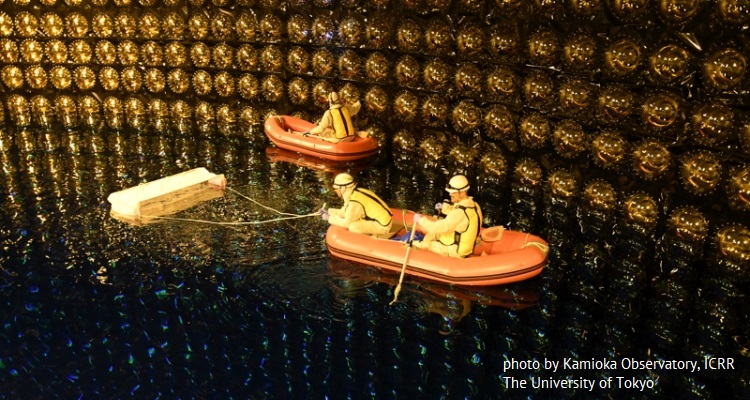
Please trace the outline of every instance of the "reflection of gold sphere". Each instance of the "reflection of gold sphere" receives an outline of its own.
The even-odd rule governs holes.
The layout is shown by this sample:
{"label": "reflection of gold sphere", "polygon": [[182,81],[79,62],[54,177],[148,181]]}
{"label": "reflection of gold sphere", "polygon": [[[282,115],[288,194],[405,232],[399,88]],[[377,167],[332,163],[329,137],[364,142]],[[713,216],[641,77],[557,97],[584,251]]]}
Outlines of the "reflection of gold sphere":
{"label": "reflection of gold sphere", "polygon": [[151,99],[148,104],[148,112],[151,119],[156,121],[165,119],[168,116],[169,110],[168,104],[164,100],[158,99]]}
{"label": "reflection of gold sphere", "polygon": [[148,39],[152,39],[157,38],[160,34],[161,29],[160,27],[161,23],[158,17],[151,12],[146,11],[143,15],[142,13],[138,22],[138,27],[142,37]]}
{"label": "reflection of gold sphere", "polygon": [[520,139],[522,145],[533,149],[543,147],[549,139],[551,135],[552,128],[549,120],[541,114],[536,113],[532,113],[522,118],[520,125]]}
{"label": "reflection of gold sphere", "polygon": [[477,24],[468,24],[463,26],[459,32],[456,40],[457,48],[461,54],[468,56],[478,54],[483,50],[484,42],[484,35],[482,29]]}
{"label": "reflection of gold sphere", "polygon": [[699,242],[704,240],[708,233],[709,225],[708,221],[700,211],[694,207],[690,206],[684,206],[676,209],[671,214],[668,224],[670,229],[675,236],[683,240],[691,242]]}
{"label": "reflection of gold sphere", "polygon": [[615,85],[604,89],[599,96],[598,101],[598,108],[601,116],[615,121],[624,119],[632,115],[635,105],[636,98],[632,92],[623,86]]}
{"label": "reflection of gold sphere", "polygon": [[263,16],[260,21],[259,25],[259,29],[261,34],[266,41],[272,42],[276,42],[282,38],[283,30],[283,24],[280,17],[274,14],[270,13]]}
{"label": "reflection of gold sphere", "polygon": [[662,144],[653,140],[648,140],[636,146],[633,152],[633,164],[635,173],[644,179],[652,179],[659,176],[669,168],[671,161],[671,155],[667,148]]}
{"label": "reflection of gold sphere", "polygon": [[205,15],[200,13],[196,13],[191,15],[188,21],[187,26],[191,36],[195,40],[200,40],[205,39],[208,33],[210,22]]}
{"label": "reflection of gold sphere", "polygon": [[[260,58],[261,66],[265,72],[280,72],[283,70],[284,62],[283,54],[279,47],[274,45],[268,45],[261,52]],[[220,56],[226,57],[226,55],[217,54],[214,52],[215,56],[219,55]],[[228,60],[231,64],[231,56],[229,56]],[[225,68],[228,66],[224,66],[220,68]]]}
{"label": "reflection of gold sphere", "polygon": [[203,70],[199,70],[194,73],[192,81],[194,90],[198,95],[206,95],[210,93],[213,85],[211,75],[207,71]]}
{"label": "reflection of gold sphere", "polygon": [[354,79],[358,77],[361,71],[362,66],[362,62],[360,58],[355,51],[351,50],[345,50],[339,58],[338,63],[339,74],[346,79]]}
{"label": "reflection of gold sphere", "polygon": [[700,0],[661,0],[659,3],[659,8],[660,14],[668,20],[677,23],[683,24],[692,20],[699,12],[703,2]]}
{"label": "reflection of gold sphere", "polygon": [[258,125],[261,120],[260,112],[255,108],[251,106],[244,106],[240,112],[239,119],[242,125],[247,126],[251,126]]}
{"label": "reflection of gold sphere", "polygon": [[70,56],[74,63],[79,64],[87,64],[90,60],[92,56],[92,51],[90,45],[86,41],[82,40],[77,40],[73,42],[69,48]]}
{"label": "reflection of gold sphere", "polygon": [[379,86],[373,86],[365,95],[364,99],[366,108],[370,111],[377,114],[383,113],[387,110],[389,101],[387,92],[383,88]]}
{"label": "reflection of gold sphere", "polygon": [[132,67],[128,67],[123,69],[121,75],[122,86],[126,92],[134,93],[140,90],[142,83],[142,78],[140,73],[137,68]]}
{"label": "reflection of gold sphere", "polygon": [[368,78],[376,82],[382,82],[388,77],[389,73],[389,61],[383,53],[377,52],[372,52],[365,62],[365,71]]}
{"label": "reflection of gold sphere", "polygon": [[399,59],[394,69],[396,80],[400,87],[414,87],[418,86],[420,75],[420,66],[417,60],[413,56],[407,55]]}
{"label": "reflection of gold sphere", "polygon": [[310,28],[311,24],[310,20],[306,17],[300,14],[294,14],[289,18],[287,22],[286,29],[289,40],[293,43],[307,43],[310,32]]}
{"label": "reflection of gold sphere", "polygon": [[61,36],[64,32],[64,23],[61,17],[54,13],[45,13],[42,17],[40,23],[42,30],[47,37],[56,38]]}
{"label": "reflection of gold sphere", "polygon": [[529,39],[528,48],[528,56],[531,63],[540,66],[550,66],[555,64],[558,58],[560,48],[558,43],[557,34],[550,30],[543,29],[537,32],[533,33]]}
{"label": "reflection of gold sphere", "polygon": [[241,70],[246,71],[255,71],[258,67],[258,60],[257,51],[251,46],[246,44],[240,46],[236,54],[238,64]]}
{"label": "reflection of gold sphere", "polygon": [[196,105],[195,112],[195,118],[196,124],[200,127],[208,128],[214,122],[215,118],[213,107],[208,102],[202,101]]}
{"label": "reflection of gold sphere", "polygon": [[172,67],[181,67],[186,65],[187,61],[187,55],[188,53],[186,47],[182,43],[174,41],[167,44],[164,49],[164,58],[167,66]]}
{"label": "reflection of gold sphere", "polygon": [[449,113],[449,106],[446,100],[443,96],[433,95],[428,98],[423,102],[421,112],[422,121],[428,126],[437,127],[444,125]]}
{"label": "reflection of gold sphere", "polygon": [[491,71],[487,76],[485,85],[489,93],[495,98],[499,100],[504,100],[511,99],[518,94],[519,79],[510,69],[499,67]]}
{"label": "reflection of gold sphere", "polygon": [[555,92],[554,87],[554,83],[551,77],[543,72],[539,71],[534,71],[527,76],[523,88],[524,96],[528,104],[534,107],[544,109],[548,108],[553,102]]}
{"label": "reflection of gold sphere", "polygon": [[231,39],[231,37],[233,30],[233,23],[231,18],[229,15],[222,13],[218,13],[213,15],[211,22],[211,31],[213,38],[223,40]]}
{"label": "reflection of gold sphere", "polygon": [[620,19],[626,21],[632,21],[645,14],[649,11],[649,0],[612,0],[609,5],[613,13]]}
{"label": "reflection of gold sphere", "polygon": [[32,37],[36,36],[39,26],[39,22],[36,17],[29,13],[24,11],[22,11],[16,15],[15,21],[16,29],[19,35],[23,37]]}
{"label": "reflection of gold sphere", "polygon": [[60,40],[50,40],[47,44],[46,50],[47,58],[51,63],[56,64],[61,64],[68,60],[68,49],[64,42]]}
{"label": "reflection of gold sphere", "polygon": [[555,128],[553,132],[553,144],[555,149],[558,154],[566,158],[573,158],[586,150],[588,139],[580,124],[573,120],[568,119],[560,122]]}
{"label": "reflection of gold sphere", "polygon": [[18,48],[15,41],[8,39],[0,39],[0,63],[14,63],[18,61]]}
{"label": "reflection of gold sphere", "polygon": [[167,76],[167,84],[170,89],[173,93],[181,94],[187,91],[190,87],[190,76],[185,70],[181,69],[174,69],[169,72]]}
{"label": "reflection of gold sphere", "polygon": [[452,120],[454,128],[459,132],[467,132],[478,127],[482,120],[482,110],[472,102],[468,101],[462,101],[453,109]]}
{"label": "reflection of gold sphere", "polygon": [[109,127],[115,129],[121,129],[124,122],[123,117],[123,110],[122,103],[119,99],[115,97],[109,96],[103,102],[102,106],[104,113],[105,121]]}
{"label": "reflection of gold sphere", "polygon": [[724,21],[736,24],[741,24],[750,20],[750,5],[744,0],[719,0],[717,6],[719,13]]}
{"label": "reflection of gold sphere", "polygon": [[451,75],[449,65],[440,59],[436,59],[427,63],[424,68],[423,75],[423,79],[428,89],[431,90],[438,91],[446,89],[450,83],[449,78]]}
{"label": "reflection of gold sphere", "polygon": [[191,106],[182,100],[176,100],[170,108],[170,115],[173,123],[178,124],[183,124],[190,119],[193,112]]}
{"label": "reflection of gold sphere", "polygon": [[345,104],[353,104],[360,100],[360,96],[359,89],[355,85],[351,83],[346,83],[339,91],[339,95]]}
{"label": "reflection of gold sphere", "polygon": [[320,108],[325,109],[329,109],[328,96],[333,90],[330,82],[325,80],[319,80],[314,84],[312,91],[314,103]]}
{"label": "reflection of gold sphere", "polygon": [[24,83],[24,76],[23,72],[19,67],[15,66],[5,66],[2,70],[2,80],[5,85],[12,90],[18,89],[22,87]]}
{"label": "reflection of gold sphere", "polygon": [[254,41],[256,38],[257,32],[259,29],[256,19],[255,15],[243,10],[239,15],[237,19],[235,24],[235,28],[236,34],[239,39],[243,41]]}
{"label": "reflection of gold sphere", "polygon": [[623,38],[616,41],[605,50],[605,60],[604,65],[609,72],[618,76],[626,76],[636,71],[642,62],[642,46],[628,38]]}
{"label": "reflection of gold sphere", "polygon": [[120,12],[115,18],[116,30],[116,34],[123,38],[135,38],[137,25],[134,15],[127,12]]}
{"label": "reflection of gold sphere", "polygon": [[722,228],[716,233],[716,243],[721,254],[734,261],[745,263],[750,259],[750,230],[743,226],[733,224]]}
{"label": "reflection of gold sphere", "polygon": [[720,145],[725,143],[734,136],[735,117],[733,109],[718,101],[711,101],[711,102],[701,105],[695,110],[692,116],[692,127],[695,134],[694,138],[699,144],[714,145]]}
{"label": "reflection of gold sphere", "polygon": [[306,81],[302,78],[296,77],[289,81],[287,89],[289,98],[292,103],[296,105],[301,105],[306,103],[309,97],[309,87]]}
{"label": "reflection of gold sphere", "polygon": [[39,42],[33,39],[26,39],[21,43],[20,47],[20,51],[21,55],[25,62],[30,63],[38,63],[42,61],[44,54],[44,46]]}
{"label": "reflection of gold sphere", "polygon": [[732,48],[725,48],[716,51],[709,55],[703,65],[703,74],[705,78],[705,82],[709,88],[721,91],[732,89],[739,85],[743,80],[747,71],[747,59],[739,50]]}
{"label": "reflection of gold sphere", "polygon": [[587,112],[595,95],[593,85],[582,79],[571,79],[561,85],[559,92],[559,103],[562,109],[567,112],[575,115]]}
{"label": "reflection of gold sphere", "polygon": [[350,15],[342,20],[339,26],[339,36],[344,45],[351,47],[355,47],[359,45],[363,42],[365,35],[364,23],[360,18],[355,15]]}
{"label": "reflection of gold sphere", "polygon": [[654,77],[665,83],[672,82],[681,78],[687,74],[690,70],[691,56],[685,48],[674,44],[668,44],[655,51],[649,58],[649,68]]}
{"label": "reflection of gold sphere", "polygon": [[210,49],[205,43],[201,42],[196,42],[190,49],[190,57],[195,67],[202,68],[208,67],[210,63],[211,59],[211,54]]}
{"label": "reflection of gold sphere", "polygon": [[605,131],[596,137],[592,143],[592,151],[595,163],[605,168],[612,168],[620,166],[626,155],[628,142],[618,133],[610,131]]}
{"label": "reflection of gold sphere", "polygon": [[76,86],[80,89],[85,91],[93,88],[96,83],[96,74],[90,67],[86,66],[82,66],[77,68],[76,68],[74,72],[75,78],[74,78]]}
{"label": "reflection of gold sphere", "polygon": [[617,194],[610,184],[606,182],[598,180],[594,181],[589,183],[583,191],[583,202],[591,209],[604,212],[610,212],[617,206]]}
{"label": "reflection of gold sphere", "polygon": [[245,74],[240,77],[238,84],[238,91],[240,95],[243,99],[250,100],[254,99],[258,96],[259,92],[259,83],[255,76],[251,74]]}
{"label": "reflection of gold sphere", "polygon": [[151,68],[146,71],[144,82],[148,90],[153,93],[158,93],[163,91],[165,86],[165,80],[162,72],[158,69],[154,68]]}
{"label": "reflection of gold sphere", "polygon": [[367,23],[365,30],[366,41],[368,45],[378,49],[384,48],[390,45],[392,28],[391,29],[389,17],[384,16],[380,17],[376,17]]}
{"label": "reflection of gold sphere", "polygon": [[99,80],[102,87],[105,91],[112,91],[118,89],[119,85],[119,76],[118,71],[111,67],[105,67],[100,70],[99,75]]}
{"label": "reflection of gold sphere", "polygon": [[507,169],[507,164],[505,159],[498,149],[494,151],[486,152],[481,158],[478,165],[479,171],[487,177],[492,178],[497,182],[504,180]]}
{"label": "reflection of gold sphere", "polygon": [[594,37],[588,34],[577,34],[568,39],[564,46],[563,59],[567,66],[574,70],[587,70],[592,68],[597,60],[598,43]]}
{"label": "reflection of gold sphere", "polygon": [[50,71],[50,81],[55,88],[59,90],[63,90],[69,88],[72,82],[72,77],[70,72],[67,68],[60,66],[54,66]]}
{"label": "reflection of gold sphere", "polygon": [[658,221],[659,207],[655,200],[650,196],[644,193],[634,193],[626,198],[623,205],[625,216],[628,222],[641,226],[648,229],[653,228]]}
{"label": "reflection of gold sphere", "polygon": [[82,121],[85,125],[92,126],[96,126],[99,122],[101,114],[99,101],[95,98],[87,95],[80,98],[78,108],[79,108],[79,112],[82,117]]}
{"label": "reflection of gold sphere", "polygon": [[730,203],[734,208],[747,211],[750,210],[750,166],[745,165],[744,167],[735,169],[731,174],[727,190],[730,199]]}
{"label": "reflection of gold sphere", "polygon": [[186,22],[182,15],[179,13],[173,11],[166,14],[162,22],[163,36],[168,39],[181,39],[186,29]]}
{"label": "reflection of gold sphere", "polygon": [[222,71],[215,75],[214,82],[214,87],[217,94],[221,97],[227,97],[233,95],[235,92],[235,84],[234,79],[231,74],[226,71]]}
{"label": "reflection of gold sphere", "polygon": [[38,65],[28,67],[25,73],[26,81],[32,89],[44,89],[47,84],[47,76],[46,72],[44,68]]}
{"label": "reflection of gold sphere", "polygon": [[477,148],[472,148],[466,145],[462,144],[456,144],[448,151],[448,156],[454,165],[456,170],[465,170],[474,166],[478,153]]}
{"label": "reflection of gold sphere", "polygon": [[405,91],[398,94],[395,99],[393,106],[394,114],[402,121],[408,122],[414,120],[417,114],[419,107],[419,99],[413,92]]}
{"label": "reflection of gold sphere", "polygon": [[322,49],[317,51],[313,54],[312,61],[313,71],[320,76],[328,76],[333,72],[335,64],[335,58],[328,50]]}
{"label": "reflection of gold sphere", "polygon": [[519,161],[515,167],[513,173],[514,178],[516,182],[524,186],[536,186],[540,184],[543,176],[543,171],[537,162],[530,159],[524,159]]}
{"label": "reflection of gold sphere", "polygon": [[416,150],[417,146],[417,139],[414,133],[403,129],[394,134],[392,142],[394,151],[394,155],[398,157],[402,156],[406,154],[412,153]]}
{"label": "reflection of gold sphere", "polygon": [[55,101],[55,112],[56,112],[58,121],[66,128],[70,128],[76,125],[77,121],[77,106],[73,99],[68,96],[63,95],[56,98]]}
{"label": "reflection of gold sphere", "polygon": [[599,11],[601,7],[601,0],[570,0],[570,8],[577,14],[583,16],[590,16]]}
{"label": "reflection of gold sphere", "polygon": [[681,115],[681,99],[675,94],[664,92],[651,95],[646,98],[641,107],[643,121],[653,128],[660,129],[666,129],[671,127],[676,124]]}
{"label": "reflection of gold sphere", "polygon": [[397,30],[396,36],[399,48],[403,51],[417,51],[421,45],[422,33],[420,25],[411,18],[405,18],[398,27]]}
{"label": "reflection of gold sphere", "polygon": [[574,175],[570,171],[562,170],[558,170],[551,173],[548,179],[549,190],[551,197],[565,201],[571,201],[578,193],[578,184]]}
{"label": "reflection of gold sphere", "polygon": [[445,22],[439,19],[434,19],[429,24],[425,30],[424,35],[428,51],[434,54],[441,54],[449,51],[452,43],[452,34],[451,29],[447,26]]}
{"label": "reflection of gold sphere", "polygon": [[279,101],[283,98],[285,90],[284,83],[279,76],[275,75],[270,75],[262,80],[261,87],[262,92],[267,101],[271,102],[275,102]]}
{"label": "reflection of gold sphere", "polygon": [[517,26],[512,24],[508,25],[509,26],[499,25],[493,26],[489,34],[489,50],[493,55],[501,57],[510,57],[516,55],[521,47],[521,41]]}
{"label": "reflection of gold sphere", "polygon": [[309,70],[311,62],[311,57],[307,51],[300,47],[294,47],[288,51],[287,56],[287,69],[295,73],[307,73]]}
{"label": "reflection of gold sphere", "polygon": [[[231,69],[234,64],[234,49],[226,43],[219,43],[213,48],[212,57],[214,63],[214,67],[221,69]],[[283,56],[278,48],[270,45],[267,51],[263,50],[266,54],[266,58],[269,65],[267,69],[275,68],[279,71],[283,68]]]}
{"label": "reflection of gold sphere", "polygon": [[495,140],[510,140],[514,139],[516,132],[515,117],[505,106],[499,105],[493,105],[486,111],[484,118],[484,124],[489,138]]}
{"label": "reflection of gold sphere", "polygon": [[117,49],[115,45],[111,42],[107,40],[101,40],[96,44],[95,51],[96,56],[99,63],[105,65],[111,65],[115,63],[117,56]]}
{"label": "reflection of gold sphere", "polygon": [[7,109],[12,121],[19,126],[27,126],[31,123],[30,108],[27,99],[21,95],[13,94],[7,98]]}
{"label": "reflection of gold sphere", "polygon": [[84,38],[87,33],[89,28],[87,19],[81,14],[77,12],[74,12],[67,15],[65,19],[65,24],[68,35],[74,38]]}
{"label": "reflection of gold sphere", "polygon": [[476,65],[471,63],[467,63],[459,66],[455,72],[454,77],[454,87],[460,91],[474,95],[481,94],[482,90],[482,73]]}
{"label": "reflection of gold sphere", "polygon": [[140,99],[133,97],[129,97],[131,98],[126,99],[124,103],[125,117],[127,124],[132,127],[138,129],[142,129],[145,125],[145,120],[144,116],[146,112],[144,103]]}
{"label": "reflection of gold sphere", "polygon": [[53,106],[49,99],[40,95],[32,97],[30,102],[32,117],[36,122],[38,124],[42,126],[49,126],[52,121],[53,115]]}
{"label": "reflection of gold sphere", "polygon": [[311,26],[311,37],[314,43],[321,45],[327,45],[333,43],[336,28],[332,19],[328,15],[316,17]]}
{"label": "reflection of gold sphere", "polygon": [[134,65],[138,60],[138,56],[139,50],[138,46],[133,42],[129,40],[124,40],[126,41],[121,42],[117,49],[118,55],[119,60],[122,65]]}
{"label": "reflection of gold sphere", "polygon": [[446,142],[445,138],[441,135],[431,135],[426,138],[420,143],[419,147],[421,151],[421,156],[429,160],[438,161],[442,159],[444,154],[446,151]]}
{"label": "reflection of gold sphere", "polygon": [[717,157],[710,153],[701,151],[690,155],[685,158],[682,164],[681,171],[681,175],[683,182],[687,189],[696,194],[704,194],[713,191],[718,185],[721,179],[722,167]]}

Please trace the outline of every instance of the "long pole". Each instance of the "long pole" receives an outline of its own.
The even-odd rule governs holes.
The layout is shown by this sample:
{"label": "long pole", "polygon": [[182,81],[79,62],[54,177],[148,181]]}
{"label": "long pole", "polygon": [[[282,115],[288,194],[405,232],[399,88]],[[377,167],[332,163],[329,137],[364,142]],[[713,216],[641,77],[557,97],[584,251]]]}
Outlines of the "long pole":
{"label": "long pole", "polygon": [[417,224],[415,223],[412,229],[408,243],[408,247],[406,253],[402,267],[400,276],[398,284],[394,292],[394,296],[393,300],[388,305],[393,305],[397,301],[399,293],[400,293],[403,279],[405,274],[405,269],[408,262],[409,257],[412,247],[412,243],[416,232]]}

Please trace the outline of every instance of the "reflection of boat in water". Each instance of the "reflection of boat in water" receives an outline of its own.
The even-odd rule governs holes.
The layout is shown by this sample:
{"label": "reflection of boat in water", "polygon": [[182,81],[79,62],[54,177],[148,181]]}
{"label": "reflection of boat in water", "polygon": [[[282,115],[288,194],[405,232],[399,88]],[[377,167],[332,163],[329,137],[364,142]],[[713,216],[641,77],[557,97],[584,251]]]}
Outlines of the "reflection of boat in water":
{"label": "reflection of boat in water", "polygon": [[203,202],[223,196],[226,181],[223,175],[212,174],[202,167],[149,182],[110,194],[108,199],[112,206],[109,214],[114,218],[133,225],[143,225],[156,222],[163,221],[162,217],[182,211],[195,206]]}
{"label": "reflection of boat in water", "polygon": [[[405,273],[424,278],[451,284],[473,286],[491,286],[512,283],[532,278],[540,273],[546,264],[548,251],[548,243],[537,236],[527,233],[503,229],[502,227],[483,228],[481,233],[482,244],[475,249],[474,255],[464,258],[446,257],[427,250],[414,248],[410,252]],[[332,225],[327,230],[326,241],[329,251],[333,256],[383,268],[401,273],[407,249],[403,242],[383,239],[351,232],[347,229]],[[404,224],[412,225],[413,212],[393,208],[393,234],[405,234]]]}
{"label": "reflection of boat in water", "polygon": [[[514,310],[521,310],[535,305],[539,299],[539,286],[533,282],[523,282],[499,286],[468,287],[453,285],[421,279],[404,289],[403,293],[407,296],[410,291],[416,292],[430,303],[430,310],[448,309],[455,311],[450,305],[458,302],[464,305],[462,311],[468,314],[470,303],[474,303],[482,305],[502,307]],[[336,277],[346,280],[353,287],[364,287],[374,282],[386,284],[395,287],[399,280],[399,274],[377,268],[359,266],[347,260],[331,259],[329,263],[329,268]]]}
{"label": "reflection of boat in water", "polygon": [[265,122],[264,129],[267,136],[277,147],[333,161],[350,161],[363,159],[375,155],[379,149],[378,141],[371,137],[363,138],[356,135],[352,141],[335,143],[326,141],[312,136],[304,136],[299,133],[308,131],[316,125],[312,123],[289,115],[269,116]]}
{"label": "reflection of boat in water", "polygon": [[272,146],[266,147],[266,155],[270,162],[284,162],[319,171],[334,173],[349,172],[361,169],[370,164],[367,162],[354,164],[351,162],[330,160],[299,153],[289,150]]}

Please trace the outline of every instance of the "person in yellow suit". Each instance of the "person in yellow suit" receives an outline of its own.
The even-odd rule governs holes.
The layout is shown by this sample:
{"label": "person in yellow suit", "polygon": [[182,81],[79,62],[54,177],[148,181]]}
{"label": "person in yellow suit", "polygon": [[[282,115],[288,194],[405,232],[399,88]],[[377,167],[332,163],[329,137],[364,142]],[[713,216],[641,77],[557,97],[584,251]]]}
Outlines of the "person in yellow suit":
{"label": "person in yellow suit", "polygon": [[336,176],[333,183],[333,187],[337,195],[344,200],[343,208],[320,209],[321,217],[332,225],[348,228],[352,232],[373,235],[385,235],[390,231],[392,224],[392,214],[389,207],[383,200],[370,190],[358,187],[352,176],[347,173],[341,173]]}
{"label": "person in yellow suit", "polygon": [[424,240],[412,242],[415,247],[429,250],[445,256],[464,258],[472,254],[479,237],[479,233],[482,226],[482,214],[480,206],[467,194],[470,186],[467,178],[463,175],[457,175],[451,178],[445,190],[450,194],[450,203],[440,202],[435,205],[436,210],[441,214],[445,215],[444,219],[432,220],[425,218],[420,214],[414,215],[414,222],[426,230]]}
{"label": "person in yellow suit", "polygon": [[367,133],[363,131],[358,133],[352,122],[352,117],[360,111],[362,104],[358,101],[350,105],[344,105],[337,92],[331,92],[328,97],[329,103],[329,108],[325,113],[317,125],[307,132],[302,134],[306,136],[311,135],[327,141],[336,143],[339,142],[352,141],[357,136],[366,137]]}

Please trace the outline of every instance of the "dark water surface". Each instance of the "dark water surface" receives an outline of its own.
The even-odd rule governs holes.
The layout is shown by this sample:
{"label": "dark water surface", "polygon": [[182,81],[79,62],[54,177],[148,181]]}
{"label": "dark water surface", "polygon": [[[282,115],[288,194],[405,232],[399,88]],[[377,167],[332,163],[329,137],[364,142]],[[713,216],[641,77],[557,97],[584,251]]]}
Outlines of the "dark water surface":
{"label": "dark water surface", "polygon": [[[315,217],[253,225],[220,226],[196,222],[170,221],[137,226],[110,217],[107,196],[112,192],[198,166],[226,175],[231,191],[177,214],[181,218],[212,221],[262,221],[278,217],[247,198],[287,213],[306,214],[338,200],[326,186],[334,174],[267,160],[264,145],[255,146],[238,137],[191,138],[129,133],[44,132],[3,128],[0,133],[2,223],[0,227],[0,289],[2,293],[0,344],[0,397],[11,399],[249,399],[341,399],[650,398],[747,398],[750,373],[746,349],[748,342],[746,270],[735,272],[703,249],[698,252],[672,239],[627,229],[568,205],[557,206],[529,188],[476,184],[488,221],[535,232],[548,239],[552,247],[548,267],[539,278],[516,285],[479,290],[449,287],[407,277],[398,304],[389,307],[398,276],[328,257],[324,241],[326,224]],[[383,156],[358,174],[364,185],[380,193],[393,205],[428,211],[442,193],[447,172],[420,168],[420,162],[390,162]],[[631,362],[670,360],[696,362],[701,370],[623,369]],[[734,369],[706,370],[705,358],[724,357]],[[595,389],[542,388],[538,385],[578,385],[593,379]]]}

